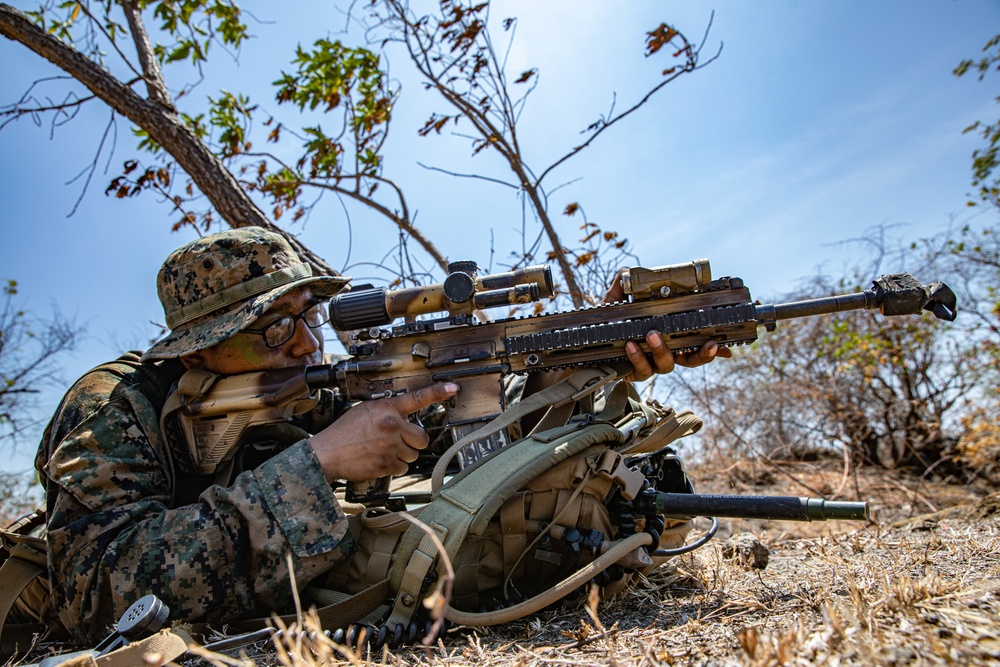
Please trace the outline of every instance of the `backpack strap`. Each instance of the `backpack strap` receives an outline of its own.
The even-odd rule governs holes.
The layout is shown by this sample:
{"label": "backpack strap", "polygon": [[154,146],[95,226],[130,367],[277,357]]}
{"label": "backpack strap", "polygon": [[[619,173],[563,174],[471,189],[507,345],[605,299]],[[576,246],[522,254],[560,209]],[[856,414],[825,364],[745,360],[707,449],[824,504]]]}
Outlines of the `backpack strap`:
{"label": "backpack strap", "polygon": [[485,426],[467,435],[455,443],[441,456],[432,473],[432,491],[436,493],[442,488],[448,465],[457,453],[467,445],[499,431],[533,412],[548,407],[548,411],[532,434],[566,424],[570,417],[575,403],[618,377],[618,371],[611,367],[587,367],[576,371],[568,377],[544,389],[524,398],[520,401],[509,407]]}
{"label": "backpack strap", "polygon": [[[391,596],[390,581],[386,578],[353,595],[329,589],[310,587],[310,597],[325,605],[315,610],[322,628],[346,628],[353,623],[375,623],[388,611],[384,603]],[[242,620],[229,623],[228,627],[246,631],[268,627],[274,627],[274,616]],[[297,614],[288,614],[277,618],[287,626],[298,621]]]}
{"label": "backpack strap", "polygon": [[596,444],[621,443],[624,437],[616,428],[607,424],[578,425],[568,432],[563,428],[557,440],[533,436],[503,448],[450,480],[436,494],[430,504],[423,508],[419,521],[435,535],[426,534],[421,526],[412,526],[402,537],[389,578],[397,597],[388,621],[389,626],[408,623],[421,600],[424,582],[439,554],[434,539],[442,542],[447,558],[453,559],[468,535],[480,536],[504,502],[531,480],[560,462]]}
{"label": "backpack strap", "polygon": [[0,655],[5,660],[17,653],[19,648],[23,652],[32,642],[34,634],[46,631],[46,627],[43,623],[7,624],[8,615],[17,599],[28,585],[38,576],[46,576],[47,571],[44,562],[44,540],[42,540],[41,565],[34,556],[39,552],[33,547],[23,543],[10,544],[8,540],[13,540],[22,536],[6,531],[0,531],[4,544],[11,551],[0,567]]}

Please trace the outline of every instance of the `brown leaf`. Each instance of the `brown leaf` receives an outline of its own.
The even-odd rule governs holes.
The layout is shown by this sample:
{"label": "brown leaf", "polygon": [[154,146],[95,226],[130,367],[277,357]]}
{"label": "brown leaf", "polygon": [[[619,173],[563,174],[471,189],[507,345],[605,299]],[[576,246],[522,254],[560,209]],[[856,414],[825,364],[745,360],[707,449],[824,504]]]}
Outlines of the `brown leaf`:
{"label": "brown leaf", "polygon": [[646,47],[646,55],[647,57],[657,52],[679,34],[676,30],[669,26],[665,23],[661,23],[660,26],[647,34]]}
{"label": "brown leaf", "polygon": [[524,83],[528,81],[533,76],[538,72],[534,68],[523,72],[520,76],[514,83]]}
{"label": "brown leaf", "polygon": [[574,202],[567,205],[564,211],[564,215],[571,216],[575,215],[578,211],[580,207],[578,203]]}

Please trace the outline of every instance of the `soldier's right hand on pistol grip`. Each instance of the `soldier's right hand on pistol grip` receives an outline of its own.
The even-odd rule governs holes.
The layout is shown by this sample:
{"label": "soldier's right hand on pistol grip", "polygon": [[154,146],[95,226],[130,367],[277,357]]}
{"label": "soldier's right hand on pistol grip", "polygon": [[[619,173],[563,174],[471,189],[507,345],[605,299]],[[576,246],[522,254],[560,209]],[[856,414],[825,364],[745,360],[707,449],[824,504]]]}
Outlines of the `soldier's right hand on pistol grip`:
{"label": "soldier's right hand on pistol grip", "polygon": [[308,440],[328,480],[362,481],[387,476],[398,476],[406,473],[409,465],[428,444],[430,438],[421,427],[407,420],[407,416],[435,403],[446,401],[457,393],[459,386],[453,383],[440,383],[401,395],[363,402],[351,408],[331,425]]}

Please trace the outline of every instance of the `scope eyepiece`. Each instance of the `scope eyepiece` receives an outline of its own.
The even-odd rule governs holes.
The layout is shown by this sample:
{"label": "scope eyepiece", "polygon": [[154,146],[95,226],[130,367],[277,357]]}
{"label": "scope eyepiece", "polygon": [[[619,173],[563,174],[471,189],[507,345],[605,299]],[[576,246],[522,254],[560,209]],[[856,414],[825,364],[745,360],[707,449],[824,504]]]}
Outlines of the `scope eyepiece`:
{"label": "scope eyepiece", "polygon": [[386,288],[372,288],[355,290],[335,295],[330,303],[330,318],[335,329],[342,331],[358,330],[387,325],[393,321],[386,308]]}

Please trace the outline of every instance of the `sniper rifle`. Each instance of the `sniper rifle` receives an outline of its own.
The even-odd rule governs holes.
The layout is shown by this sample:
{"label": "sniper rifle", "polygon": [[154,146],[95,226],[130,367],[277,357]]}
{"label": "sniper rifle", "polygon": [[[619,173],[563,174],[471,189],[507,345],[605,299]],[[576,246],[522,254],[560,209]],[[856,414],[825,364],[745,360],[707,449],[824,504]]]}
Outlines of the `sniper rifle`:
{"label": "sniper rifle", "polygon": [[[230,456],[249,427],[280,422],[313,408],[316,389],[334,387],[349,401],[378,400],[446,381],[460,382],[462,389],[445,407],[446,423],[455,441],[471,441],[457,455],[460,467],[466,467],[519,437],[517,430],[502,429],[478,441],[467,437],[507,409],[503,380],[504,376],[573,367],[600,366],[611,368],[610,379],[628,374],[624,344],[634,340],[646,351],[645,335],[658,330],[674,353],[694,351],[711,339],[726,348],[755,342],[760,328],[773,332],[778,321],[857,309],[876,309],[886,316],[919,314],[923,309],[948,322],[956,319],[956,295],[941,282],[923,285],[906,272],[875,278],[872,288],[854,293],[772,305],[756,303],[741,278],[712,278],[709,261],[701,260],[655,268],[633,267],[618,274],[625,301],[561,312],[482,321],[482,310],[537,302],[554,294],[550,267],[534,266],[506,273],[482,275],[474,262],[453,262],[443,283],[406,289],[356,288],[332,298],[329,317],[336,329],[350,332],[349,358],[334,363],[210,378],[198,391],[182,397],[179,418],[188,442],[198,443],[195,454],[201,472],[210,473]],[[659,498],[647,495],[646,503],[662,515],[739,516],[800,520],[867,519],[865,503],[828,503],[819,499],[707,497],[681,493]],[[355,488],[352,500],[381,502],[387,497],[388,479]],[[647,424],[624,425],[633,435]]]}

